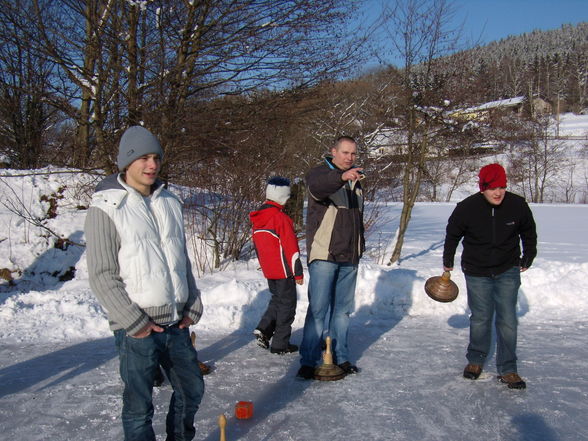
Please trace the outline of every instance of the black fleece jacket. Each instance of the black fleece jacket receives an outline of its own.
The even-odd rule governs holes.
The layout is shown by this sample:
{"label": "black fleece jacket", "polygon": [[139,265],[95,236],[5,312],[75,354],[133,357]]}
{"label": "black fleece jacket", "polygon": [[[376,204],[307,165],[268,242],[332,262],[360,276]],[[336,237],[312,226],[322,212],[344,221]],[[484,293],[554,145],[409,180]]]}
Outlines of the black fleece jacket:
{"label": "black fleece jacket", "polygon": [[[443,257],[443,265],[451,269],[454,265],[454,256],[458,243],[463,237],[463,249],[461,262],[462,270],[465,274],[476,276],[492,276],[500,274],[514,266],[525,268],[530,267],[537,253],[536,245],[537,241],[536,228],[532,213],[524,198],[507,191],[503,201],[499,206],[490,204],[482,193],[475,194],[458,203],[448,221],[446,233]],[[522,243],[522,258],[520,244]]]}
{"label": "black fleece jacket", "polygon": [[352,183],[341,179],[344,172],[333,164],[330,158],[326,158],[324,163],[311,169],[306,175],[306,182],[309,196],[307,208],[306,231],[307,259],[309,264],[315,260],[322,260],[343,263],[358,264],[365,247],[363,215],[363,191],[359,181]]}

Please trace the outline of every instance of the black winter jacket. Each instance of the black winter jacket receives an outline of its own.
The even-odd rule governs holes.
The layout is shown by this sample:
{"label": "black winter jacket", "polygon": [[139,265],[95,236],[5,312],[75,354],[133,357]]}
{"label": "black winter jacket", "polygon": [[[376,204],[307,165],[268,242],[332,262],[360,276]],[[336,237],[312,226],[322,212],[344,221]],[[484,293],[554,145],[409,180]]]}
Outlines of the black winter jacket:
{"label": "black winter jacket", "polygon": [[[532,213],[524,198],[507,191],[501,204],[497,206],[489,203],[482,193],[475,194],[458,203],[448,221],[446,233],[443,257],[443,265],[450,268],[454,267],[454,256],[458,243],[463,237],[463,249],[461,262],[462,270],[465,274],[476,276],[492,276],[500,274],[514,266],[525,268],[530,267],[537,253],[536,245],[537,241],[536,228]],[[521,257],[521,241],[523,253]]]}
{"label": "black winter jacket", "polygon": [[307,210],[306,231],[307,258],[309,264],[314,260],[324,260],[334,262],[358,264],[365,247],[363,216],[363,194],[360,182],[345,182],[341,178],[344,171],[339,169],[327,158],[323,164],[313,168],[306,174],[306,182],[309,194]]}

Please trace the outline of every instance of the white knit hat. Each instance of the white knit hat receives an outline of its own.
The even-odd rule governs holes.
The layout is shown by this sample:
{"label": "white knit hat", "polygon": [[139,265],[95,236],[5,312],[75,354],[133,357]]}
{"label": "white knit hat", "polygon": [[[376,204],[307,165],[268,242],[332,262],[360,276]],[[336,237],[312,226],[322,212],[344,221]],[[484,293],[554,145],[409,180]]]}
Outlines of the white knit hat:
{"label": "white knit hat", "polygon": [[281,205],[285,205],[290,196],[290,181],[286,178],[278,176],[274,176],[268,180],[268,183],[266,189],[266,199],[276,202]]}

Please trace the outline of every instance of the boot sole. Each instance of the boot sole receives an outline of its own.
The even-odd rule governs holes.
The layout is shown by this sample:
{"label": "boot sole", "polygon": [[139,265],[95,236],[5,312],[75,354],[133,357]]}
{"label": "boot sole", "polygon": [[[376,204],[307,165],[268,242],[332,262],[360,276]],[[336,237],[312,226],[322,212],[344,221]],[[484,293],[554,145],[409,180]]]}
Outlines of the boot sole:
{"label": "boot sole", "polygon": [[506,384],[509,389],[514,389],[521,390],[526,389],[526,384],[524,381],[518,382],[510,383],[504,380],[499,375],[498,379],[500,383],[505,384]]}

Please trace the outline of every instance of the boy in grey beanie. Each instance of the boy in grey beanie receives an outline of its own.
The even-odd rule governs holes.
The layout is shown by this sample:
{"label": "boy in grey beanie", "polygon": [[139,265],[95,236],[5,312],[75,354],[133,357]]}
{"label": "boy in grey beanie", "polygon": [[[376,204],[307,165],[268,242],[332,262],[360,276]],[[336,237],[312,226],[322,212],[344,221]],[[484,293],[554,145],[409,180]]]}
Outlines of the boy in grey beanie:
{"label": "boy in grey beanie", "polygon": [[134,161],[144,155],[150,154],[154,154],[158,155],[160,160],[163,161],[163,151],[157,138],[148,130],[141,126],[132,126],[127,129],[122,136],[119,145],[119,150],[117,158],[117,163],[118,167],[121,172]]}
{"label": "boy in grey beanie", "polygon": [[91,287],[107,314],[119,356],[121,377],[124,384],[122,418],[125,440],[156,441],[152,423],[153,412],[152,389],[161,364],[173,388],[166,427],[168,439],[192,440],[195,435],[194,416],[199,407],[204,391],[204,386],[196,352],[190,340],[189,326],[198,322],[202,314],[202,304],[192,271],[186,248],[181,201],[164,187],[158,176],[161,166],[163,151],[157,138],[143,127],[135,126],[125,131],[119,144],[118,166],[121,173],[109,176],[97,186],[86,218],[85,229],[89,278]]}

